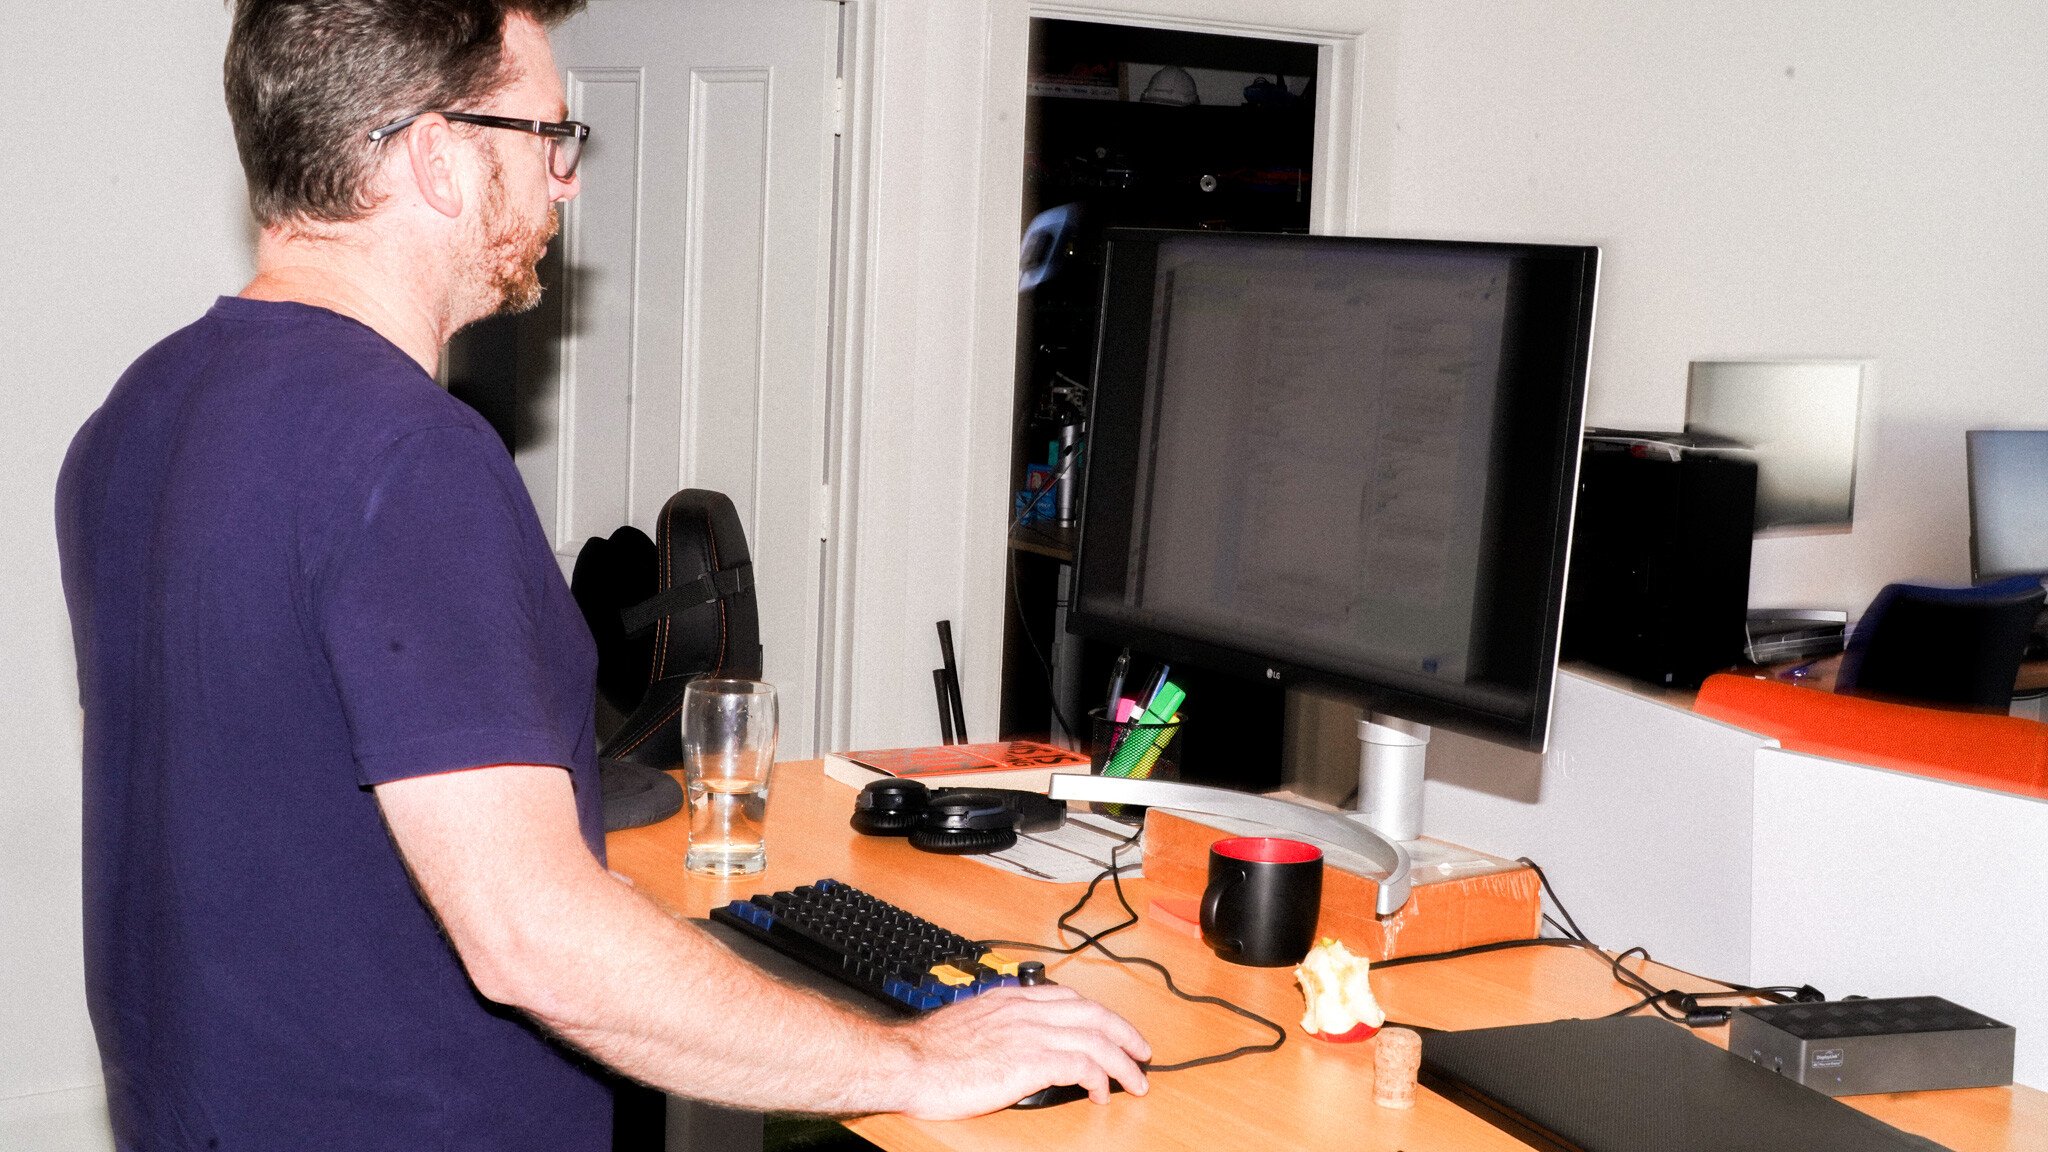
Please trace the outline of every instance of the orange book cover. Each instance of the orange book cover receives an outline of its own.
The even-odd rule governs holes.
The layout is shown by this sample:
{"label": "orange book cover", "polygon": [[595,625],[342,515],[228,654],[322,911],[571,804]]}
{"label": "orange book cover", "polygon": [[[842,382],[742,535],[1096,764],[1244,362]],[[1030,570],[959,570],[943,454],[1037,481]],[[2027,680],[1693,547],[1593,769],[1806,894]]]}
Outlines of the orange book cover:
{"label": "orange book cover", "polygon": [[914,779],[933,787],[994,787],[1046,791],[1051,774],[1064,771],[1086,773],[1091,765],[1086,754],[1037,741],[1015,740],[1002,742],[843,752],[824,757],[826,775],[857,788],[886,777]]}

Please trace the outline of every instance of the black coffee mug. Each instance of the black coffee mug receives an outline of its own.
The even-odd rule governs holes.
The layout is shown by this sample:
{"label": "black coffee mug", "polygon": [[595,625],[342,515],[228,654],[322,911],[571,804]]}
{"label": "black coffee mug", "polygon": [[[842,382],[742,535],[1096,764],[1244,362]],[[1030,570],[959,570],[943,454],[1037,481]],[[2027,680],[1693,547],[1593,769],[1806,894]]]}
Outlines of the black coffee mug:
{"label": "black coffee mug", "polygon": [[1202,901],[1200,920],[1203,939],[1221,959],[1245,966],[1276,967],[1298,964],[1315,941],[1323,876],[1323,854],[1319,848],[1297,840],[1264,837],[1241,837],[1216,841],[1210,848],[1208,882]]}

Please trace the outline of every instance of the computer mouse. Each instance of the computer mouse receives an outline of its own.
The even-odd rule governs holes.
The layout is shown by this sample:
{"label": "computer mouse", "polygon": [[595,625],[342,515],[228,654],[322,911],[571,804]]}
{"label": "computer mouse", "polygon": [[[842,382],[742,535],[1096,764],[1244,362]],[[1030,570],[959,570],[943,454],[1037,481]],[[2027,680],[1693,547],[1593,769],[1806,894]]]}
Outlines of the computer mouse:
{"label": "computer mouse", "polygon": [[[1088,1099],[1088,1089],[1079,1085],[1054,1085],[1040,1090],[1011,1105],[1011,1109],[1038,1109]],[[1121,1084],[1113,1080],[1110,1084],[1111,1094],[1124,1092]]]}

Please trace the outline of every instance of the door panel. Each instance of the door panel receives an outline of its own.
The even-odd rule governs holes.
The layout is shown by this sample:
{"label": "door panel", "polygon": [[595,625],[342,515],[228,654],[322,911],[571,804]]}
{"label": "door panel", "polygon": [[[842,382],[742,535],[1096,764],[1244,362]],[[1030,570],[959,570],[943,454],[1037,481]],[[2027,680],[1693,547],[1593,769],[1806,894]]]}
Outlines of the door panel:
{"label": "door panel", "polygon": [[[565,571],[584,540],[630,522],[650,532],[662,503],[680,487],[713,488],[731,497],[749,534],[761,612],[766,678],[780,689],[784,756],[813,754],[817,692],[824,456],[839,5],[819,0],[601,0],[563,26],[552,38],[573,118],[592,124],[578,199],[567,206],[543,308],[510,322],[477,326],[450,359],[471,375],[509,361],[516,384],[514,454]],[[495,341],[515,351],[475,348]]]}

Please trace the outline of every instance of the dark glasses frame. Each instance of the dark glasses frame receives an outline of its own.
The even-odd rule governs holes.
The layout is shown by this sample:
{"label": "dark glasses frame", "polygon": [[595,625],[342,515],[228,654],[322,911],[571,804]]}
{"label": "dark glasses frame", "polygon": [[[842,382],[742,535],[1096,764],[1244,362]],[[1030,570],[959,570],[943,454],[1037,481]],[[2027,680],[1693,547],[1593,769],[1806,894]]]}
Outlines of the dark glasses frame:
{"label": "dark glasses frame", "polygon": [[409,126],[419,118],[434,111],[448,121],[533,134],[546,139],[549,169],[556,179],[566,181],[572,179],[579,164],[584,144],[590,133],[590,125],[575,121],[550,122],[448,111],[429,110],[415,113],[368,132],[368,139],[374,143],[380,142]]}

